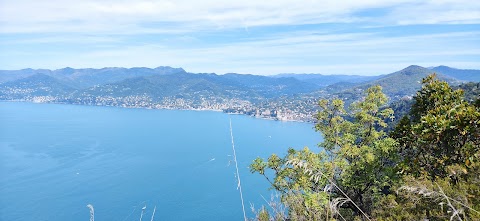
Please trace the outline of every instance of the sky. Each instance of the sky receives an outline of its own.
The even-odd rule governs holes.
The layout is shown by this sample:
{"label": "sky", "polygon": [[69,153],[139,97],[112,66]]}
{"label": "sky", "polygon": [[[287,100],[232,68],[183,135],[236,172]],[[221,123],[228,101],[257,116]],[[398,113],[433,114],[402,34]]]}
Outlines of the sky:
{"label": "sky", "polygon": [[28,68],[60,69],[65,67],[82,68],[127,67],[151,67],[164,66],[181,67],[192,73],[239,73],[267,75],[289,73],[349,74],[369,75],[388,74],[414,64],[429,67],[443,65],[464,69],[480,69],[480,1],[466,0],[433,0],[429,1],[411,0],[261,0],[137,0],[133,1],[119,0],[0,0],[0,70],[10,70]]}

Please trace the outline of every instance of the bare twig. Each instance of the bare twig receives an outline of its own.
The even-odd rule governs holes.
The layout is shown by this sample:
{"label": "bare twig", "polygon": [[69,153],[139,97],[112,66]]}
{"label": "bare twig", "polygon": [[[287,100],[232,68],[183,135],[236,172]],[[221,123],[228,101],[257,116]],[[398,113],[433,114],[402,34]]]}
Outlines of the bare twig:
{"label": "bare twig", "polygon": [[285,218],[284,211],[278,211],[280,210],[276,208],[276,204],[277,205],[273,200],[273,195],[271,198],[271,202],[269,202],[265,199],[263,195],[261,195],[262,198],[267,204],[268,205],[272,208],[275,213],[276,214],[280,215],[282,220],[286,220]]}

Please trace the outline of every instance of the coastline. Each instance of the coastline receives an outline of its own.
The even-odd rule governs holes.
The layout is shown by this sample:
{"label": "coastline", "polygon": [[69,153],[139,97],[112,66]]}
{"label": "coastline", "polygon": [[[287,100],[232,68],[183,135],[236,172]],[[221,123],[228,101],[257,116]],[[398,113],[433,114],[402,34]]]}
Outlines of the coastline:
{"label": "coastline", "polygon": [[63,102],[52,102],[50,101],[46,102],[42,102],[27,100],[0,100],[0,102],[18,102],[38,104],[53,104],[74,105],[87,106],[96,107],[94,106],[103,107],[110,107],[119,108],[134,109],[157,110],[169,110],[192,111],[204,111],[221,112],[228,115],[241,115],[259,119],[286,122],[292,122],[307,123],[311,124],[314,121],[297,120],[293,119],[284,119],[275,117],[271,117],[259,115],[252,115],[243,113],[233,112],[227,112],[221,109],[201,108],[184,108],[162,107],[159,108],[155,107],[133,106],[111,105],[95,105],[83,104]]}

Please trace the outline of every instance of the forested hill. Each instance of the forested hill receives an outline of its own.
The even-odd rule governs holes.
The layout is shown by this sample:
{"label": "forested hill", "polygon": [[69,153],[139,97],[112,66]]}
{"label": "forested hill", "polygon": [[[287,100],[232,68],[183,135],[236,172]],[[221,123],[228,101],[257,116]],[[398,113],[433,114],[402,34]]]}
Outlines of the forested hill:
{"label": "forested hill", "polygon": [[452,85],[459,85],[462,81],[448,75],[415,65],[412,65],[399,71],[390,74],[384,75],[380,78],[375,80],[355,85],[351,87],[339,92],[338,95],[339,96],[350,101],[354,101],[360,97],[363,91],[372,86],[379,85],[383,87],[383,92],[393,100],[397,100],[406,96],[408,97],[414,95],[421,87],[421,83],[422,79],[431,74],[436,73],[438,79],[446,81]]}
{"label": "forested hill", "polygon": [[312,74],[280,74],[278,75],[277,75],[272,76],[278,78],[287,77],[292,77],[302,81],[307,81],[316,84],[320,86],[327,86],[339,83],[351,83],[353,84],[358,83],[362,83],[372,81],[378,79],[382,77],[382,75],[378,76],[372,76],[350,75],[334,75]]}
{"label": "forested hill", "polygon": [[434,67],[430,69],[434,71],[434,72],[441,73],[448,76],[455,78],[462,81],[475,82],[480,82],[480,70],[468,69],[459,69],[453,68],[446,66],[437,66],[439,67]]}
{"label": "forested hill", "polygon": [[186,97],[202,94],[209,96],[243,97],[244,96],[268,98],[313,92],[322,88],[315,84],[290,77],[275,78],[257,75],[241,74],[228,74],[222,75],[202,73],[198,74],[188,73],[181,68],[159,67],[154,69],[146,68],[129,68],[76,69],[68,68],[54,70],[36,69],[27,69],[16,71],[0,71],[0,86],[5,90],[15,88],[28,89],[27,94],[34,95],[41,88],[49,88],[52,96],[60,96],[62,91],[76,90],[76,94],[85,94],[90,93],[97,96],[108,95],[114,96],[147,95],[157,98],[173,96]]}
{"label": "forested hill", "polygon": [[[350,103],[358,99],[364,90],[373,85],[380,85],[392,101],[411,96],[419,89],[422,78],[436,71],[412,65],[402,70],[390,74],[370,77],[351,75],[289,74],[270,76],[265,76],[246,74],[226,74],[222,75],[203,73],[196,74],[187,72],[181,68],[164,67],[150,68],[120,68],[114,67],[97,69],[89,68],[83,69],[65,68],[56,70],[40,69],[27,69],[11,71],[0,71],[0,100],[11,100],[117,106],[133,107],[187,109],[210,109],[290,120],[311,120],[313,115],[316,111],[316,101],[320,98],[339,97]],[[442,67],[433,68],[447,73],[437,72],[438,78],[446,81],[453,85],[458,85],[464,79],[476,79],[475,70],[464,70]]]}
{"label": "forested hill", "polygon": [[92,87],[96,85],[101,85],[118,82],[127,79],[138,77],[142,77],[158,75],[167,75],[181,73],[187,73],[181,68],[176,68],[161,66],[153,69],[140,67],[141,68],[126,68],[110,67],[98,69],[89,68],[83,69],[66,68],[54,70],[42,69],[26,69],[10,71],[6,70],[0,70],[0,83],[4,83],[30,77],[39,74],[50,76],[65,84],[78,89],[82,89]]}
{"label": "forested hill", "polygon": [[157,99],[162,99],[167,97],[190,98],[200,99],[201,98],[209,99],[222,98],[235,98],[249,100],[286,96],[303,93],[309,93],[319,89],[316,85],[291,78],[271,78],[263,76],[232,74],[221,75],[211,74],[200,74],[179,73],[170,75],[157,75],[140,77],[128,79],[115,83],[109,84],[80,91],[80,93],[88,93],[99,96],[103,94],[106,90],[111,94],[118,96],[141,95],[147,95]]}

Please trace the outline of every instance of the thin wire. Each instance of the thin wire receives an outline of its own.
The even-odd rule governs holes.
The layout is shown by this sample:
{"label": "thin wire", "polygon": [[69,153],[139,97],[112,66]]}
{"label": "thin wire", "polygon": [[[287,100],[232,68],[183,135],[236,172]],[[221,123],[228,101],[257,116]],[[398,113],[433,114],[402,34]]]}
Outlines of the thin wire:
{"label": "thin wire", "polygon": [[370,221],[372,220],[368,217],[368,215],[363,212],[359,207],[347,194],[343,192],[343,190],[338,187],[333,181],[322,173],[320,172],[323,176],[327,178],[332,184],[333,185],[347,198],[348,198],[357,209]]}
{"label": "thin wire", "polygon": [[448,196],[443,192],[443,190],[437,182],[435,182],[435,183],[441,192],[442,195],[448,200],[450,200],[459,204],[475,212],[480,214],[480,212],[459,201]]}
{"label": "thin wire", "polygon": [[472,208],[467,205],[466,205],[463,203],[450,197],[445,195],[445,197],[453,201],[454,202],[455,202],[475,212],[479,214],[480,214],[480,212]]}
{"label": "thin wire", "polygon": [[[371,221],[371,220],[367,214],[363,212],[360,208],[347,194],[343,192],[343,190],[336,185],[335,182],[328,177],[323,173],[320,171],[318,171],[318,173],[325,177],[328,181],[338,189],[351,203],[364,215],[367,220]],[[306,167],[304,166],[303,166],[304,168]]]}
{"label": "thin wire", "polygon": [[155,205],[151,219],[151,221],[155,220],[154,219],[155,211],[156,211],[156,207]]}
{"label": "thin wire", "polygon": [[244,203],[243,195],[242,190],[240,176],[237,161],[236,157],[236,153],[234,143],[234,139],[233,134],[231,118],[230,121],[230,132],[232,144],[233,154],[235,164],[236,168],[236,174],[238,182],[237,187],[237,189],[239,189],[242,206],[243,213],[244,217],[244,220],[247,221],[247,220]]}
{"label": "thin wire", "polygon": [[342,216],[340,212],[337,214],[343,219],[341,220],[346,221],[346,219]]}
{"label": "thin wire", "polygon": [[142,202],[138,204],[138,205],[134,207],[133,211],[126,217],[121,221],[123,221],[127,220],[137,209],[141,204],[145,204],[147,202],[145,201]]}
{"label": "thin wire", "polygon": [[138,221],[142,221],[143,216],[144,212],[145,208],[146,210],[146,205],[142,208],[141,217],[140,215],[140,220]]}

